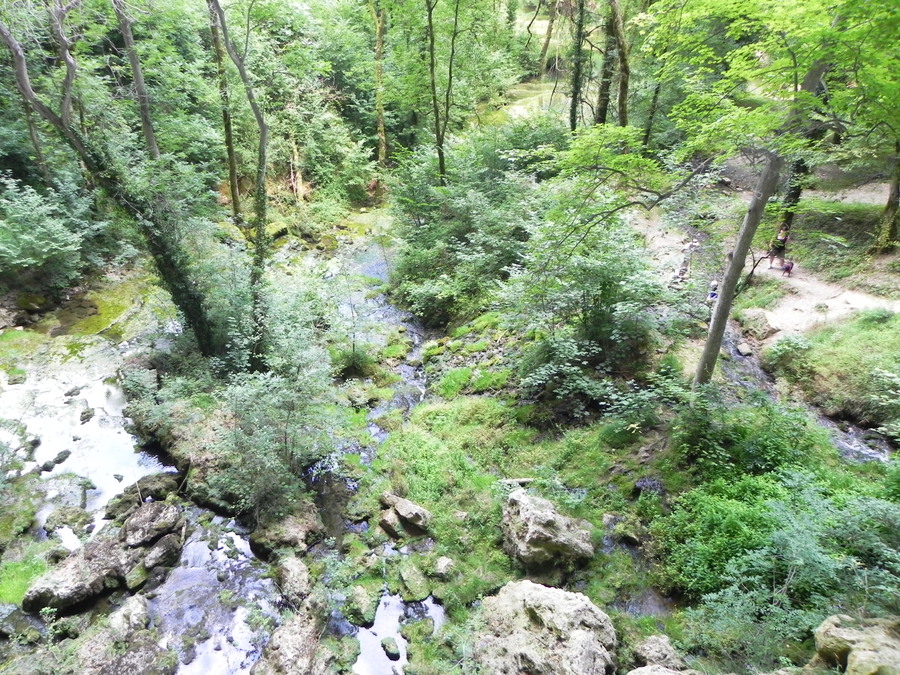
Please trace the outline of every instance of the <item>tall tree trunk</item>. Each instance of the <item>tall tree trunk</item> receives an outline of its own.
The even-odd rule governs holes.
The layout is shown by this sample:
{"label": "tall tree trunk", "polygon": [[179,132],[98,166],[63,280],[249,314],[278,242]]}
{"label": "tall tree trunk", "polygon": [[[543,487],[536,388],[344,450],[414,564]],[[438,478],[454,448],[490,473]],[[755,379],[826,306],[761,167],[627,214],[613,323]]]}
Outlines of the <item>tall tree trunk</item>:
{"label": "tall tree trunk", "polygon": [[571,96],[569,116],[569,122],[570,130],[574,132],[578,126],[582,101],[583,73],[585,57],[584,43],[585,39],[585,0],[577,0],[575,23],[575,29],[573,49],[573,67],[571,85]]}
{"label": "tall tree trunk", "polygon": [[648,148],[653,126],[654,119],[658,108],[658,101],[661,90],[661,83],[657,83],[654,88],[647,119],[645,126],[642,144],[645,150]]}
{"label": "tall tree trunk", "polygon": [[253,333],[250,351],[251,369],[259,371],[265,369],[264,356],[265,332],[265,309],[263,287],[263,281],[266,264],[271,248],[267,228],[267,201],[266,186],[267,150],[269,129],[258,101],[243,59],[237,52],[230,38],[226,18],[218,0],[208,0],[209,6],[217,15],[225,49],[236,67],[244,87],[246,96],[257,124],[259,134],[257,168],[254,193],[254,216],[248,238],[253,250],[250,278],[251,302]]}
{"label": "tall tree trunk", "polygon": [[78,156],[99,186],[103,188],[122,209],[134,218],[147,246],[162,281],[196,338],[200,352],[205,356],[216,355],[216,344],[202,294],[187,271],[185,252],[154,223],[157,210],[145,197],[130,190],[124,176],[103,149],[91,145],[72,124],[67,122],[38,98],[31,85],[24,50],[5,25],[0,22],[0,38],[11,52],[16,86],[22,96],[39,115],[57,130]]}
{"label": "tall tree trunk", "polygon": [[153,159],[159,159],[160,153],[152,123],[150,112],[149,97],[131,28],[131,22],[124,11],[123,0],[111,0],[118,21],[119,29],[122,34],[132,71],[134,86],[140,114],[142,130],[149,153]]}
{"label": "tall tree trunk", "polygon": [[430,81],[435,129],[435,143],[437,151],[439,166],[439,174],[441,185],[446,184],[447,171],[444,144],[449,123],[452,100],[456,46],[459,33],[459,13],[461,0],[455,0],[453,25],[450,42],[450,51],[448,56],[447,73],[447,83],[441,104],[438,92],[436,76],[436,39],[433,14],[439,0],[425,0],[427,15],[427,23],[429,58]]}
{"label": "tall tree trunk", "polygon": [[611,13],[605,24],[605,39],[603,61],[599,85],[597,105],[595,109],[594,124],[606,124],[611,98],[610,93],[616,63],[614,56],[616,43],[614,33],[613,19]]}
{"label": "tall tree trunk", "polygon": [[441,184],[445,184],[446,178],[446,165],[441,127],[440,109],[436,76],[436,42],[433,13],[438,0],[425,0],[427,16],[427,26],[429,61],[430,87],[434,119],[435,141],[439,167],[439,176]]}
{"label": "tall tree trunk", "polygon": [[369,0],[369,7],[375,30],[374,67],[375,83],[375,112],[376,130],[378,141],[378,164],[383,167],[387,164],[387,140],[384,113],[384,88],[383,59],[387,16],[387,12],[380,4],[380,0]]}
{"label": "tall tree trunk", "polygon": [[767,202],[775,192],[783,160],[778,154],[772,154],[759,179],[743,222],[723,280],[719,288],[719,297],[713,310],[708,337],[694,379],[694,387],[708,383],[714,372],[731,308],[735,290],[740,277],[749,248],[764,212]]}
{"label": "tall tree trunk", "polygon": [[543,76],[547,71],[547,57],[553,33],[555,21],[557,16],[559,0],[550,0],[548,7],[549,14],[547,27],[539,58],[539,75]]}
{"label": "tall tree trunk", "polygon": [[524,48],[527,52],[531,40],[533,36],[532,27],[543,5],[543,0],[538,0],[535,9],[534,14],[529,22],[526,27],[526,32],[528,36],[525,43]]}
{"label": "tall tree trunk", "polygon": [[810,169],[804,159],[798,158],[791,164],[791,172],[788,181],[788,186],[782,201],[782,207],[783,211],[781,224],[776,230],[776,232],[782,229],[790,231],[795,216],[796,210],[802,196],[803,190],[803,182],[805,178],[809,173]]}
{"label": "tall tree trunk", "polygon": [[619,72],[619,83],[617,99],[618,124],[623,127],[628,126],[628,115],[627,110],[630,75],[630,68],[628,58],[628,47],[626,42],[622,12],[617,0],[609,0],[610,12],[617,49]]}
{"label": "tall tree trunk", "polygon": [[900,221],[900,139],[895,144],[896,157],[891,175],[888,199],[880,220],[878,235],[872,249],[874,253],[884,253],[893,249],[897,244],[900,229],[897,222]]}
{"label": "tall tree trunk", "polygon": [[222,42],[219,25],[219,18],[213,6],[208,5],[214,58],[217,72],[218,87],[222,109],[223,125],[227,158],[232,211],[235,223],[240,227],[242,222],[240,191],[238,181],[238,173],[232,121],[230,109],[230,99],[227,78],[224,61],[225,51]]}

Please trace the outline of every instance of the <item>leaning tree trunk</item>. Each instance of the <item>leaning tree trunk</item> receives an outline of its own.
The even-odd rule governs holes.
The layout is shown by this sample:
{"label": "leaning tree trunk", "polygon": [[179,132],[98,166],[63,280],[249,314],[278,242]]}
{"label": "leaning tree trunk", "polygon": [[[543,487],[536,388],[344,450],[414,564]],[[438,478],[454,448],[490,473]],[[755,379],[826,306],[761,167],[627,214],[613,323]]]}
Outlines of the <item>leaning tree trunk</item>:
{"label": "leaning tree trunk", "polygon": [[708,337],[694,379],[695,387],[709,382],[714,372],[730,312],[735,291],[752,241],[765,210],[765,206],[776,190],[783,160],[777,153],[771,155],[754,191],[753,197],[743,222],[723,280],[719,290],[719,297],[713,310]]}
{"label": "leaning tree trunk", "polygon": [[[763,214],[767,202],[775,192],[784,159],[776,152],[771,155],[755,189],[753,197],[742,225],[719,291],[719,297],[714,307],[707,340],[693,382],[695,388],[709,382],[714,372],[735,293],[749,248]],[[806,75],[800,90],[807,93],[815,92],[828,66],[824,61],[817,61]],[[806,116],[801,105],[796,100],[788,114],[780,133],[796,132],[801,126]]]}
{"label": "leaning tree trunk", "polygon": [[160,154],[150,114],[149,97],[131,28],[131,22],[125,13],[123,0],[112,0],[113,7],[118,21],[119,29],[122,34],[132,71],[134,86],[140,114],[142,130],[149,153],[153,159],[158,159]]}
{"label": "leaning tree trunk", "polygon": [[900,218],[900,139],[895,144],[896,157],[893,170],[891,175],[888,199],[883,213],[880,220],[878,235],[872,249],[874,253],[884,253],[890,251],[896,246],[900,232],[898,225]]}
{"label": "leaning tree trunk", "polygon": [[[104,150],[91,145],[73,125],[42,102],[32,88],[24,51],[5,25],[0,22],[0,38],[11,52],[16,87],[29,106],[58,131],[82,162],[97,184],[104,189],[123,210],[134,218],[147,246],[162,281],[196,338],[199,350],[204,357],[216,355],[216,344],[202,294],[188,272],[185,261],[186,255],[177,242],[169,238],[154,221],[156,210],[144,197],[130,190],[125,177]],[[65,42],[66,59],[75,63]]]}
{"label": "leaning tree trunk", "polygon": [[654,120],[658,109],[658,102],[661,91],[661,83],[658,82],[654,87],[653,93],[643,134],[642,145],[645,150],[648,148],[652,132]]}
{"label": "leaning tree trunk", "polygon": [[251,308],[253,332],[250,350],[250,365],[253,370],[260,371],[265,369],[264,357],[265,331],[265,313],[263,286],[264,272],[271,247],[267,230],[267,205],[266,180],[268,136],[269,130],[258,101],[243,59],[236,50],[230,38],[226,18],[218,0],[208,0],[209,7],[217,14],[222,35],[222,40],[226,50],[237,69],[245,90],[246,96],[256,121],[259,133],[257,169],[254,193],[254,216],[248,239],[252,247],[253,252],[250,276]]}
{"label": "leaning tree trunk", "polygon": [[547,71],[547,57],[553,33],[555,21],[557,16],[559,0],[552,0],[548,6],[549,15],[547,27],[539,58],[539,75],[544,75]]}
{"label": "leaning tree trunk", "polygon": [[584,43],[585,39],[585,0],[577,0],[576,17],[573,51],[573,62],[571,94],[569,117],[570,130],[574,132],[577,128],[582,101],[583,73],[585,57]]}
{"label": "leaning tree trunk", "polygon": [[241,201],[238,179],[237,161],[234,141],[233,126],[230,108],[230,101],[227,77],[224,62],[224,50],[220,32],[218,15],[213,7],[209,5],[210,25],[214,58],[216,64],[218,87],[222,109],[223,126],[228,167],[232,212],[235,223],[240,227],[242,226]]}
{"label": "leaning tree trunk", "polygon": [[616,61],[614,57],[616,43],[612,16],[610,13],[605,26],[605,39],[603,61],[599,85],[598,96],[594,120],[594,124],[605,124],[607,121],[609,108],[611,100],[610,92],[614,74]]}

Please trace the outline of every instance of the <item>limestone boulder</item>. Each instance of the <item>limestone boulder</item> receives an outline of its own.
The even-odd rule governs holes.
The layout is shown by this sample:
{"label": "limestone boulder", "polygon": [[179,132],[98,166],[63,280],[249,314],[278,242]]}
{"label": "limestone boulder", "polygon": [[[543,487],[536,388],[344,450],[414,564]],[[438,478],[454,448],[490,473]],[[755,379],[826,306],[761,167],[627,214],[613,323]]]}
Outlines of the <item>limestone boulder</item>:
{"label": "limestone boulder", "polygon": [[311,586],[309,571],[303,560],[296,556],[286,556],[278,561],[277,575],[280,583],[281,591],[289,603],[294,606],[299,606],[310,592]]}
{"label": "limestone boulder", "polygon": [[667,635],[652,635],[637,645],[634,650],[636,662],[642,666],[660,666],[677,671],[683,670],[687,666],[671,644]]}
{"label": "limestone boulder", "polygon": [[335,657],[327,650],[319,649],[321,631],[321,627],[314,613],[305,608],[291,618],[274,632],[260,659],[251,670],[251,675],[307,675],[311,673],[327,673]]}
{"label": "limestone boulder", "polygon": [[745,333],[757,340],[764,340],[778,332],[769,322],[765,311],[758,308],[749,308],[738,313],[737,319]]}
{"label": "limestone boulder", "polygon": [[502,524],[505,551],[530,568],[593,557],[594,552],[589,525],[586,521],[577,521],[558,512],[552,502],[529,494],[523,489],[517,489],[510,494],[504,507]]}
{"label": "limestone boulder", "polygon": [[816,657],[810,665],[842,669],[846,675],[900,675],[900,617],[895,617],[880,619],[858,619],[845,615],[834,615],[825,620],[815,631]]}
{"label": "limestone boulder", "polygon": [[125,488],[121,494],[111,499],[106,508],[104,516],[108,519],[115,519],[124,518],[130,515],[140,507],[148,497],[157,502],[165,501],[166,497],[178,491],[181,479],[177,473],[165,472],[148,476],[140,479],[135,483]]}
{"label": "limestone boulder", "polygon": [[305,553],[309,547],[321,539],[324,535],[325,529],[317,508],[312,502],[305,502],[290,515],[280,521],[254,531],[250,537],[250,544],[252,549],[258,556],[266,558],[278,550],[291,550],[297,553]]}
{"label": "limestone boulder", "polygon": [[149,545],[182,527],[184,523],[180,507],[162,502],[150,502],[144,504],[125,521],[122,530],[122,537],[128,547],[132,548]]}
{"label": "limestone boulder", "polygon": [[411,501],[388,492],[381,494],[380,500],[383,506],[387,508],[392,508],[403,522],[409,524],[422,530],[427,530],[429,524],[432,518],[431,512]]}
{"label": "limestone boulder", "polygon": [[120,586],[126,574],[138,561],[143,552],[135,549],[127,550],[112,538],[103,538],[91,542],[63,561],[60,565],[37,579],[25,594],[22,604],[24,611],[36,612],[45,607],[63,610],[82,604]]}
{"label": "limestone boulder", "polygon": [[128,597],[123,605],[109,616],[109,628],[112,632],[114,638],[121,641],[126,639],[130,634],[148,627],[150,623],[149,613],[146,599],[141,594]]}
{"label": "limestone boulder", "polygon": [[486,631],[476,638],[474,658],[484,672],[495,675],[605,675],[615,669],[614,650],[618,641],[609,617],[583,595],[544,586],[525,580],[506,584],[497,595],[484,599],[482,611]]}

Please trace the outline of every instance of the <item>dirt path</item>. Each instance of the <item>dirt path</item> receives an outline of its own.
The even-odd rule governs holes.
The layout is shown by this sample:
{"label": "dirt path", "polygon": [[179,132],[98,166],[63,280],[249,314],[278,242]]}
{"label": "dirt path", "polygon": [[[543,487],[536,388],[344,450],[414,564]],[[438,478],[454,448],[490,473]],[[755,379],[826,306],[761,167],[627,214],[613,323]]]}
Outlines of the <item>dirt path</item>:
{"label": "dirt path", "polygon": [[900,301],[890,300],[861,292],[844,289],[838,285],[821,281],[797,266],[790,277],[782,277],[782,271],[776,268],[770,269],[764,264],[757,269],[757,274],[764,276],[775,276],[789,291],[772,309],[764,310],[769,324],[780,332],[767,339],[766,344],[770,344],[785,335],[805,332],[815,327],[843,319],[856,311],[881,308],[900,313]]}

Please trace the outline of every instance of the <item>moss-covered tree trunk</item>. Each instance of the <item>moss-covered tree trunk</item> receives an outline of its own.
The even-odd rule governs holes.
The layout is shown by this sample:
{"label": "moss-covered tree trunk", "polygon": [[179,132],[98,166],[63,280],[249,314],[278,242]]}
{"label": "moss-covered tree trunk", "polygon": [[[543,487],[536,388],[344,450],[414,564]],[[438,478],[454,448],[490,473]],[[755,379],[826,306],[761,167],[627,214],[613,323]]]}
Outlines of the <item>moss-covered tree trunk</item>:
{"label": "moss-covered tree trunk", "polygon": [[585,17],[586,11],[585,0],[577,0],[575,15],[575,28],[572,54],[573,58],[571,81],[571,97],[569,115],[569,129],[574,132],[578,126],[582,101],[582,92],[584,76],[584,64],[586,59],[585,40]]}

